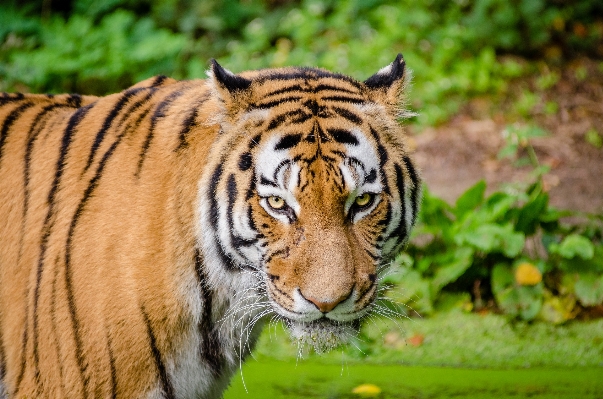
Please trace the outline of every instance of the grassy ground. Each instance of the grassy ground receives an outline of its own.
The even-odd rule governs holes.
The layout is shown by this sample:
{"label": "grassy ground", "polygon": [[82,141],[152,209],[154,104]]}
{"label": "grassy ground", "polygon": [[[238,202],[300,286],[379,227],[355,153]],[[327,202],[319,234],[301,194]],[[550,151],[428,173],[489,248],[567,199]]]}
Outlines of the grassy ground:
{"label": "grassy ground", "polygon": [[324,355],[305,353],[303,359],[297,359],[297,347],[289,342],[285,332],[280,325],[266,330],[255,352],[255,359],[250,359],[242,370],[247,391],[240,374],[235,377],[224,398],[353,398],[352,389],[361,384],[375,384],[382,392],[375,397],[392,398],[598,398],[603,390],[603,320],[576,322],[560,326],[541,323],[511,323],[502,316],[491,314],[479,315],[455,309],[425,319],[402,320],[397,323],[376,320],[367,324],[356,344]]}
{"label": "grassy ground", "polygon": [[505,398],[574,399],[600,398],[603,387],[603,368],[554,369],[544,368],[515,370],[461,369],[426,367],[413,367],[397,365],[365,365],[357,364],[344,367],[310,361],[300,363],[252,360],[244,368],[246,390],[239,374],[234,378],[232,385],[225,395],[224,399],[245,399],[342,398],[356,398],[361,396],[351,393],[355,387],[368,383],[376,385],[381,392],[372,396],[380,398],[476,398],[485,399],[494,398],[501,399]]}

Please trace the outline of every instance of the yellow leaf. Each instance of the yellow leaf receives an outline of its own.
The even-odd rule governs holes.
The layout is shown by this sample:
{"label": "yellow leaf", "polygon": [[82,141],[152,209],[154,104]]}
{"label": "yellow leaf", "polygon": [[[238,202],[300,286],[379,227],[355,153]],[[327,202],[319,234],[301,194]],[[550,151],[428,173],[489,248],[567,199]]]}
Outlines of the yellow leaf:
{"label": "yellow leaf", "polygon": [[528,285],[532,286],[537,284],[542,281],[542,274],[537,267],[530,263],[526,262],[519,264],[515,271],[515,281],[520,285]]}
{"label": "yellow leaf", "polygon": [[378,396],[381,392],[381,389],[377,386],[373,384],[363,384],[356,387],[352,390],[352,394],[353,393],[363,397],[374,397]]}

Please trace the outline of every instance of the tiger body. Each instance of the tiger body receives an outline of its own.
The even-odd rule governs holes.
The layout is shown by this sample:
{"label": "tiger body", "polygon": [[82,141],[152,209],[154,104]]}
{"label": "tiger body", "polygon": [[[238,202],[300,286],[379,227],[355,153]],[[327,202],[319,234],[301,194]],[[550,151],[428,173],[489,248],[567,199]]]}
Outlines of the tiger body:
{"label": "tiger body", "polygon": [[338,344],[357,329],[358,321],[370,311],[377,296],[379,273],[407,239],[419,204],[419,179],[404,146],[401,128],[396,120],[404,76],[404,62],[399,58],[364,83],[319,69],[289,68],[231,74],[214,62],[210,80],[177,81],[159,76],[107,97],[4,94],[0,99],[0,334],[1,396],[19,397],[219,398],[241,361],[249,354],[267,318],[283,319],[300,342],[316,342],[319,350]]}

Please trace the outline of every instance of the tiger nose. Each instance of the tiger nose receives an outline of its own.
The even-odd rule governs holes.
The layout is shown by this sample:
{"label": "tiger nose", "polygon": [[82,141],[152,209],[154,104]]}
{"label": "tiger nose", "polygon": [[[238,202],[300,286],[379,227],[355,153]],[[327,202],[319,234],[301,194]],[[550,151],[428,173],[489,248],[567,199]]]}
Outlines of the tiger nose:
{"label": "tiger nose", "polygon": [[312,297],[306,297],[306,299],[312,303],[323,313],[327,313],[334,309],[338,304],[346,300],[350,295],[352,291],[332,301],[316,299]]}

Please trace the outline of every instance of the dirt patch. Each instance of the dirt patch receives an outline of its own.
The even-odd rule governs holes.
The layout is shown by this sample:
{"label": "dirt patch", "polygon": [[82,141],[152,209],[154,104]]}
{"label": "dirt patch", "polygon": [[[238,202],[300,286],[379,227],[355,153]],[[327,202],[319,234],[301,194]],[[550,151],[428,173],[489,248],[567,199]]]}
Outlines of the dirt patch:
{"label": "dirt patch", "polygon": [[[580,60],[558,69],[559,79],[556,84],[544,91],[537,88],[537,76],[516,83],[518,90],[510,95],[501,107],[503,111],[484,109],[482,98],[474,100],[457,116],[443,126],[427,129],[419,134],[411,134],[410,145],[416,148],[414,157],[430,190],[435,194],[451,202],[469,187],[481,179],[485,179],[491,192],[505,182],[530,182],[530,167],[517,167],[509,159],[498,159],[498,152],[506,145],[502,133],[509,125],[516,124],[520,126],[529,123],[542,127],[550,133],[549,137],[533,139],[533,146],[541,164],[550,166],[550,172],[544,177],[545,187],[549,192],[551,205],[558,208],[599,213],[603,213],[603,148],[599,148],[588,139],[594,132],[603,138],[603,69],[600,62],[589,60]],[[539,98],[527,120],[513,120],[505,116],[504,108],[511,109],[513,101],[519,96],[520,88],[532,89]],[[546,103],[557,105],[557,112],[544,112]]]}

